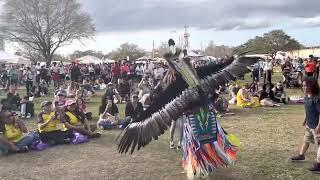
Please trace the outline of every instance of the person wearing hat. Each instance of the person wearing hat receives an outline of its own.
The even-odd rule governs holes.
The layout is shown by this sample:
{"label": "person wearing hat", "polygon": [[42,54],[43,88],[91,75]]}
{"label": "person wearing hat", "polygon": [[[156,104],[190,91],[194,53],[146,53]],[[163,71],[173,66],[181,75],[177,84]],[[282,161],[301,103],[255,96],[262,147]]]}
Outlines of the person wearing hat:
{"label": "person wearing hat", "polygon": [[62,127],[63,120],[62,116],[64,115],[58,109],[58,107],[56,108],[57,110],[53,112],[52,102],[50,101],[45,101],[41,103],[41,106],[42,112],[39,113],[38,118],[38,129],[40,136],[41,140],[45,143],[52,145],[65,144],[70,142],[69,133],[66,131],[62,131]]}
{"label": "person wearing hat", "polygon": [[65,105],[66,107],[66,111],[64,117],[65,118],[64,125],[64,130],[66,131],[70,130],[75,131],[82,134],[87,136],[90,138],[100,137],[102,135],[101,134],[94,132],[97,128],[97,126],[95,125],[90,125],[88,120],[87,119],[85,114],[79,110],[79,109],[76,102],[73,100],[68,100]]}
{"label": "person wearing hat", "polygon": [[58,91],[56,95],[54,103],[54,107],[63,107],[65,104],[67,100],[67,95],[64,93],[60,91]]}

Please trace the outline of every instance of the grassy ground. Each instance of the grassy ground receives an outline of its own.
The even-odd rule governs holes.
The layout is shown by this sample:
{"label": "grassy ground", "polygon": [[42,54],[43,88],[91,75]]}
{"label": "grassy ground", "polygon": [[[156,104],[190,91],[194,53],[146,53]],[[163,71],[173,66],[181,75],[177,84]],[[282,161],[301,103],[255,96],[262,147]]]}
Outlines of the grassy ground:
{"label": "grassy ground", "polygon": [[[19,154],[6,157],[0,157],[0,179],[187,179],[181,165],[182,151],[168,149],[168,132],[157,141],[154,141],[149,145],[140,151],[132,155],[121,155],[117,153],[115,139],[120,131],[114,130],[112,131],[103,131],[103,136],[99,139],[93,140],[88,143],[79,145],[68,145],[51,148],[43,152],[30,152],[26,154]],[[302,141],[304,130],[301,124],[304,117],[303,105],[288,105],[277,108],[239,109],[232,107],[232,110],[237,114],[234,116],[220,118],[221,125],[229,132],[235,134],[241,139],[242,145],[236,165],[229,169],[223,169],[217,170],[216,174],[209,179],[254,179],[302,179],[306,180],[310,179],[320,179],[320,177],[305,170],[313,161],[316,154],[314,146],[311,147],[307,157],[307,161],[303,163],[295,164],[288,161],[289,157],[297,151]],[[88,104],[89,110],[93,112],[97,119],[98,106],[100,103],[100,97],[96,97]],[[42,100],[52,98],[50,97],[36,99],[36,111],[39,112],[39,105]],[[35,128],[35,120],[28,120],[27,124],[30,129]],[[290,90],[289,94],[301,94],[301,90]],[[123,112],[124,105],[119,105],[119,111]],[[280,78],[279,74],[275,74],[276,79]]]}

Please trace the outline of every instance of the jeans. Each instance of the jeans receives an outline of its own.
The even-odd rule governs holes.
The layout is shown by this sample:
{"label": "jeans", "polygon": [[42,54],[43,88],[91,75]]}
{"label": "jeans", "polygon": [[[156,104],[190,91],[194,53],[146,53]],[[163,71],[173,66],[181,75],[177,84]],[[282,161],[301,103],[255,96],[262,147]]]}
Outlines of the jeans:
{"label": "jeans", "polygon": [[173,142],[174,142],[174,136],[175,130],[178,124],[178,128],[180,128],[179,131],[180,129],[179,134],[179,143],[181,143],[183,138],[184,122],[186,118],[186,117],[184,114],[183,116],[178,119],[179,120],[173,121],[171,122],[170,133],[170,141]]}
{"label": "jeans", "polygon": [[22,138],[19,142],[15,143],[15,145],[19,148],[20,148],[31,145],[32,143],[37,141],[40,140],[39,134],[35,132],[31,132],[29,133]]}
{"label": "jeans", "polygon": [[2,155],[6,155],[9,151],[9,147],[6,145],[0,143],[0,157]]}
{"label": "jeans", "polygon": [[27,79],[26,83],[26,87],[27,95],[31,94],[30,93],[30,91],[33,85],[33,81],[28,81]]}
{"label": "jeans", "polygon": [[259,82],[259,69],[255,69],[252,71],[253,83],[255,81]]}

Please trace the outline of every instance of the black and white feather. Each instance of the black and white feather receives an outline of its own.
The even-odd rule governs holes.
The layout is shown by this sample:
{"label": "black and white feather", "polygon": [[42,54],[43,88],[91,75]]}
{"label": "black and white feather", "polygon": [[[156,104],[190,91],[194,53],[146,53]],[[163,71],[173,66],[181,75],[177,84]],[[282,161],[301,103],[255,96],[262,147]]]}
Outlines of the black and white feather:
{"label": "black and white feather", "polygon": [[[178,82],[173,83],[156,99],[154,104],[150,108],[146,110],[141,118],[130,124],[125,128],[118,146],[118,151],[121,153],[133,152],[149,144],[153,139],[155,140],[167,130],[171,124],[171,122],[176,120],[183,115],[185,111],[193,107],[194,103],[198,101],[199,97],[199,91],[195,88],[189,88],[182,78],[178,78]],[[243,57],[238,58],[235,60],[232,59],[220,69],[215,68],[215,70],[210,73],[210,68],[207,66],[203,67],[204,71],[198,70],[197,72],[200,78],[200,88],[209,93],[219,89],[221,85],[223,85],[228,82],[236,80],[238,78],[243,76],[250,71],[249,67],[258,61],[260,57]],[[180,87],[176,87],[177,84]]]}

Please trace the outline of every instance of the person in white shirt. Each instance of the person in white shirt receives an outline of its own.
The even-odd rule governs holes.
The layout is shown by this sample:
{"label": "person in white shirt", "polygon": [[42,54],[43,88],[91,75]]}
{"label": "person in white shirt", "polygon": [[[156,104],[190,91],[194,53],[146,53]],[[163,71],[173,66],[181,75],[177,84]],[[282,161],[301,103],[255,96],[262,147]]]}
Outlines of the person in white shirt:
{"label": "person in white shirt", "polygon": [[137,78],[140,79],[142,78],[143,73],[143,69],[142,65],[139,65],[139,63],[136,67],[135,71],[136,71]]}
{"label": "person in white shirt", "polygon": [[149,64],[148,62],[147,62],[144,67],[143,70],[143,74],[148,76],[148,77],[152,76],[153,72],[153,70]]}
{"label": "person in white shirt", "polygon": [[156,65],[156,67],[154,71],[154,76],[155,80],[161,80],[163,78],[165,70],[163,69],[161,65]]}
{"label": "person in white shirt", "polygon": [[271,83],[272,78],[273,66],[273,61],[269,59],[266,59],[266,62],[265,60],[263,68],[264,72],[264,84],[269,83]]}

